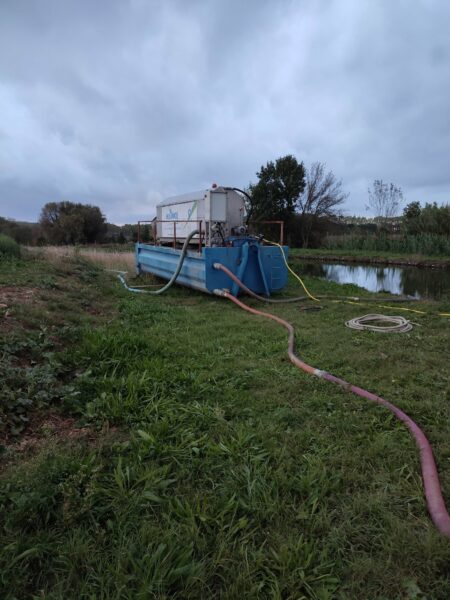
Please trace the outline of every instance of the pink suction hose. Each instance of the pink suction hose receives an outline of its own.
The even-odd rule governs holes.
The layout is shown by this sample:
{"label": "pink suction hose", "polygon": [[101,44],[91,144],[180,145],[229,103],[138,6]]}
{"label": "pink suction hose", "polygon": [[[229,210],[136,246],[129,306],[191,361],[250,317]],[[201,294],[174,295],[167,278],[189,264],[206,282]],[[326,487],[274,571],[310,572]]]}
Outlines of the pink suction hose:
{"label": "pink suction hose", "polygon": [[334,383],[355,394],[384,406],[390,410],[393,414],[407,426],[414,438],[419,449],[425,496],[430,516],[440,533],[450,539],[450,517],[447,511],[442,494],[437,470],[430,443],[421,429],[407,414],[388,401],[364,389],[349,383],[327,372],[315,368],[299,359],[294,351],[295,335],[294,327],[287,321],[273,314],[257,310],[248,306],[239,300],[229,292],[224,290],[215,290],[216,294],[227,298],[246,311],[275,321],[287,329],[289,334],[288,343],[288,357],[294,365],[308,373]]}

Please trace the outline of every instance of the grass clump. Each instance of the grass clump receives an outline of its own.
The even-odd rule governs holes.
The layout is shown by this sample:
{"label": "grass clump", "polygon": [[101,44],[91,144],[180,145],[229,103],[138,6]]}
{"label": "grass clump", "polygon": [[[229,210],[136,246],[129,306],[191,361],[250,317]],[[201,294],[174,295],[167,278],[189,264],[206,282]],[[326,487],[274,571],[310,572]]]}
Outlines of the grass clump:
{"label": "grass clump", "polygon": [[19,258],[21,254],[20,246],[14,239],[7,235],[0,233],[0,259],[4,260],[8,258]]}

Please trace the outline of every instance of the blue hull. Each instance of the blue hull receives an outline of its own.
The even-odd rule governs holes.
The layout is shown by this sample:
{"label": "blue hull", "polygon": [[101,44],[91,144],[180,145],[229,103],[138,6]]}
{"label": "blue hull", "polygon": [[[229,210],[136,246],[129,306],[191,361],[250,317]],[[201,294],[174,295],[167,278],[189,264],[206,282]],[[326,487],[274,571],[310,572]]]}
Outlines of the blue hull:
{"label": "blue hull", "polygon": [[[239,288],[225,273],[214,268],[214,263],[221,263],[230,270],[249,288],[256,293],[268,296],[273,292],[283,289],[287,282],[288,273],[280,247],[255,245],[245,243],[241,246],[225,247],[204,247],[201,254],[188,250],[181,271],[175,282],[208,293],[213,293],[215,289],[227,289],[237,296],[239,292]],[[168,280],[174,273],[179,260],[181,251],[173,248],[137,243],[135,248],[136,268],[138,273],[149,273]],[[284,247],[284,251],[287,257],[288,247]]]}

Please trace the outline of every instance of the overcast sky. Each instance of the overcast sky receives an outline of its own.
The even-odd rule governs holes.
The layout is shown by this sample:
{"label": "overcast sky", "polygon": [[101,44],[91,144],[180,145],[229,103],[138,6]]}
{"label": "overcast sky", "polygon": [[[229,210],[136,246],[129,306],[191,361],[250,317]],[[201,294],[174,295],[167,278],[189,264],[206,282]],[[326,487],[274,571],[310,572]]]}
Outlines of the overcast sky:
{"label": "overcast sky", "polygon": [[123,223],[153,216],[155,203],[164,197],[208,187],[212,183],[242,187],[255,180],[260,165],[290,152],[307,165],[321,160],[342,180],[349,195],[345,208],[346,214],[366,214],[367,188],[376,178],[402,186],[406,200],[450,202],[450,0],[159,0],[74,0],[0,0],[0,216],[35,221],[45,201],[73,200],[99,205],[110,222]]}

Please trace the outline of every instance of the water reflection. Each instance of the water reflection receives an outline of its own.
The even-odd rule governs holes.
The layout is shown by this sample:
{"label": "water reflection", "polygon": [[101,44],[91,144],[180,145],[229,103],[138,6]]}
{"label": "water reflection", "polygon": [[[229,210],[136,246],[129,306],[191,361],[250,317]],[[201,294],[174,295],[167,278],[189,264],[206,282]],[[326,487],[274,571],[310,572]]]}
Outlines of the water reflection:
{"label": "water reflection", "polygon": [[295,265],[301,274],[317,276],[342,284],[349,283],[354,284],[374,292],[384,291],[396,294],[402,294],[418,298],[429,298],[438,299],[450,294],[450,271],[441,269],[432,270],[413,267],[381,266],[327,263],[300,261]]}

